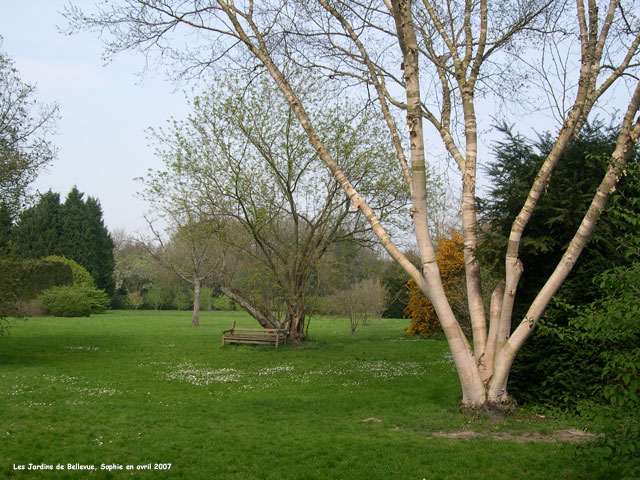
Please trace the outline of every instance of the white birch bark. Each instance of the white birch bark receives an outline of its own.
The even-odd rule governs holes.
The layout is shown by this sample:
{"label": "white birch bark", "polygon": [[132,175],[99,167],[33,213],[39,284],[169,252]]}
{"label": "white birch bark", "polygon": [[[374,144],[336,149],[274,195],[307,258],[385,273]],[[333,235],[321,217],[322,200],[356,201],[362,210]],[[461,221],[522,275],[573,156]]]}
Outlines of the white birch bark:
{"label": "white birch bark", "polygon": [[616,147],[611,157],[607,171],[579,227],[556,268],[530,306],[524,318],[505,344],[497,353],[495,361],[495,369],[488,393],[488,401],[493,402],[505,401],[508,376],[515,356],[532,332],[551,299],[558,290],[571,271],[587,242],[609,198],[621,176],[628,158],[640,135],[640,119],[634,123],[640,104],[640,82],[638,82],[621,127],[621,131],[616,142]]}

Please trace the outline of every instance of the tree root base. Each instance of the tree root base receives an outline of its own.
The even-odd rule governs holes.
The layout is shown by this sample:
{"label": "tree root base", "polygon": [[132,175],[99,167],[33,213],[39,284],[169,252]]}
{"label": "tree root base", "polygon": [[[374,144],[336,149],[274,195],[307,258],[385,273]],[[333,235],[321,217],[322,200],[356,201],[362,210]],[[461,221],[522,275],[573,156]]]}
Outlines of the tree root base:
{"label": "tree root base", "polygon": [[459,408],[460,412],[476,418],[486,415],[490,416],[492,418],[502,418],[511,415],[517,411],[517,403],[511,399],[506,400],[508,401],[500,402],[486,402],[480,405],[472,405],[460,403]]}

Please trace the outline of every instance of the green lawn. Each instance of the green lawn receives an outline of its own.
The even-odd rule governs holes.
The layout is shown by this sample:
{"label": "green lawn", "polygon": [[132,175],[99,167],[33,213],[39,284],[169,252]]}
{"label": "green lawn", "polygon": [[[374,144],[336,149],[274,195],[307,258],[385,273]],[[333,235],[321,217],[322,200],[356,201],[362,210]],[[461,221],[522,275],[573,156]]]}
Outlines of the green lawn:
{"label": "green lawn", "polygon": [[[406,321],[393,320],[359,328],[352,338],[346,319],[313,319],[310,331],[311,341],[303,347],[220,346],[221,331],[237,318],[239,327],[256,325],[242,312],[202,312],[200,328],[191,328],[189,312],[117,311],[89,318],[67,319],[44,317],[15,321],[7,336],[0,340],[0,478],[114,478],[118,477],[208,479],[485,479],[581,479],[587,476],[586,468],[570,444],[496,439],[496,434],[527,435],[534,433],[545,435],[572,426],[563,420],[542,419],[524,410],[507,420],[473,419],[456,412],[460,391],[444,340],[408,339],[403,330]],[[484,436],[464,439],[441,438],[432,433],[472,430]],[[151,464],[151,470],[100,471],[101,463],[140,466]],[[13,465],[52,464],[54,471],[18,471]],[[95,465],[96,472],[67,471],[68,464]],[[155,470],[156,464],[170,464],[170,470]],[[65,470],[55,471],[56,464],[64,465]]]}

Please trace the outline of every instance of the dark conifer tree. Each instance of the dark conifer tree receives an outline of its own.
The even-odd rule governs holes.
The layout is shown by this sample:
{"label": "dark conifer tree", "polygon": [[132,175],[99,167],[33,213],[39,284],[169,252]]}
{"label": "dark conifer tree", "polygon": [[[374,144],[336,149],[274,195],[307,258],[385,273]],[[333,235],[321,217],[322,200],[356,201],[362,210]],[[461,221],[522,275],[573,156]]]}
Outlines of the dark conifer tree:
{"label": "dark conifer tree", "polygon": [[19,258],[39,258],[49,255],[62,255],[60,248],[60,239],[62,235],[62,207],[60,203],[60,197],[58,193],[54,193],[50,190],[41,196],[38,202],[33,206],[23,211],[12,231],[11,237],[12,253]]}
{"label": "dark conifer tree", "polygon": [[[577,228],[593,197],[593,192],[600,182],[606,164],[615,146],[616,133],[600,124],[587,125],[567,149],[559,161],[549,184],[524,232],[519,254],[524,270],[518,288],[514,310],[515,325],[524,318],[527,308],[557,264]],[[510,374],[510,391],[518,400],[567,405],[589,396],[600,386],[602,367],[598,349],[587,345],[577,346],[553,334],[554,326],[565,327],[571,315],[564,309],[550,304],[540,326],[519,354]],[[505,140],[496,144],[494,150],[496,161],[487,168],[494,185],[487,198],[479,201],[483,218],[483,236],[485,240],[480,253],[488,259],[495,259],[495,270],[504,269],[502,264],[512,222],[522,206],[541,163],[553,145],[550,134],[542,135],[536,143],[513,133],[504,127]],[[605,211],[589,241],[589,247],[582,253],[570,275],[555,297],[568,305],[581,305],[596,301],[599,289],[592,281],[600,272],[629,262],[618,241],[630,227]],[[622,200],[640,198],[637,188],[622,178],[617,191],[624,193]],[[637,153],[629,162],[639,162]],[[572,368],[579,363],[580,370]]]}
{"label": "dark conifer tree", "polygon": [[99,201],[93,197],[88,197],[84,205],[85,214],[87,223],[87,237],[92,240],[92,245],[93,259],[90,271],[98,287],[104,289],[110,296],[115,292],[114,271],[114,244],[103,221],[103,213]]}
{"label": "dark conifer tree", "polygon": [[98,200],[90,197],[85,201],[82,194],[75,186],[69,193],[63,205],[61,204],[59,195],[51,192],[44,194],[36,205],[24,211],[20,216],[16,226],[12,229],[11,240],[13,254],[19,258],[39,258],[51,255],[60,255],[75,261],[87,269],[91,274],[98,288],[103,289],[111,296],[114,292],[113,271],[114,267],[113,252],[113,243],[102,219],[102,211]]}

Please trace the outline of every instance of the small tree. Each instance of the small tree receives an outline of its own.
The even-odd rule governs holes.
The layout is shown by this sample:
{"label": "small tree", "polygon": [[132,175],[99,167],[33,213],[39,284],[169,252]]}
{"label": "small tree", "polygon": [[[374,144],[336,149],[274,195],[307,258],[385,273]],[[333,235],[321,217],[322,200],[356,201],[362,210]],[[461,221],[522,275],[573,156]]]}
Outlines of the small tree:
{"label": "small tree", "polygon": [[229,298],[223,295],[218,295],[213,297],[212,304],[213,309],[220,311],[229,311],[234,310],[234,306],[233,301]]}
{"label": "small tree", "polygon": [[154,308],[154,310],[159,310],[162,306],[166,305],[170,298],[170,292],[161,285],[152,285],[146,292],[144,296],[144,300],[146,304]]}
{"label": "small tree", "polygon": [[[189,292],[182,285],[176,284],[172,291],[172,301],[173,305],[176,309],[180,311],[188,309],[191,304]],[[199,315],[198,318],[198,324],[193,324],[192,322],[192,326],[199,326]],[[199,314],[199,308],[198,311]]]}
{"label": "small tree", "polygon": [[329,310],[336,314],[345,316],[349,319],[351,334],[353,336],[359,325],[366,325],[368,318],[375,318],[379,320],[384,309],[384,304],[387,292],[378,279],[368,279],[359,282],[344,290],[339,291],[329,296],[326,300],[329,305]]}
{"label": "small tree", "polygon": [[127,294],[126,299],[126,304],[132,309],[136,310],[144,305],[144,301],[143,296],[140,291],[132,291]]}

